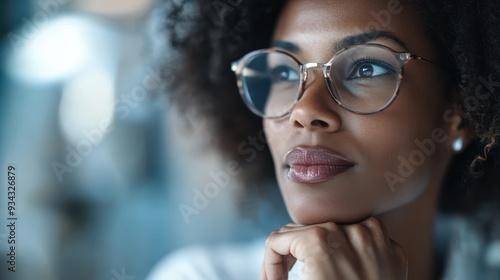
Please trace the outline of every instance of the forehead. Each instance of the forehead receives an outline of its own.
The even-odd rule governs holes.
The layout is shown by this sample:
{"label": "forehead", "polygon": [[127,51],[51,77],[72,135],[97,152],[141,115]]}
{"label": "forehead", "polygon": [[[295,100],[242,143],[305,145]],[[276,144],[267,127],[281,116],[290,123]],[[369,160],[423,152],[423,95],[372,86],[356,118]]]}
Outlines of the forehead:
{"label": "forehead", "polygon": [[[316,0],[312,1],[304,0],[288,0],[275,27],[273,41],[288,41],[296,44],[302,49],[314,49],[314,56],[325,59],[325,55],[332,55],[334,45],[344,38],[348,36],[374,31],[390,32],[400,39],[408,50],[422,56],[432,56],[432,51],[430,42],[426,35],[423,21],[413,6],[405,0]],[[390,47],[402,50],[400,45],[388,43]]]}

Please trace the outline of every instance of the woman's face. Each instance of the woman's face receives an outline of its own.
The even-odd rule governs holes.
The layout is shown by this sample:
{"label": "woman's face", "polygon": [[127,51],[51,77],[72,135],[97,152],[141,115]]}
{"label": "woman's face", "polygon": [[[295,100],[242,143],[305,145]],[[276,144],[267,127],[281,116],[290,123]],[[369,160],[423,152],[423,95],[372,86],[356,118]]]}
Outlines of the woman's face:
{"label": "woman's face", "polygon": [[[386,110],[370,115],[359,115],[341,108],[329,94],[321,70],[315,69],[310,70],[304,94],[288,116],[277,120],[264,120],[264,127],[273,158],[279,185],[289,213],[295,222],[301,224],[311,224],[329,221],[350,223],[391,210],[415,200],[425,192],[440,185],[452,154],[449,147],[449,124],[443,116],[447,103],[444,98],[444,85],[438,66],[414,59],[405,66],[404,78],[397,98]],[[397,40],[384,37],[374,38],[368,43],[377,43],[398,51],[408,51],[430,60],[437,61],[437,54],[425,32],[422,20],[408,1],[386,0],[377,1],[359,0],[289,0],[284,8],[275,28],[273,41],[291,43],[298,48],[291,52],[303,63],[311,62],[326,63],[336,52],[335,45],[348,36],[358,35],[375,30],[390,32]]]}

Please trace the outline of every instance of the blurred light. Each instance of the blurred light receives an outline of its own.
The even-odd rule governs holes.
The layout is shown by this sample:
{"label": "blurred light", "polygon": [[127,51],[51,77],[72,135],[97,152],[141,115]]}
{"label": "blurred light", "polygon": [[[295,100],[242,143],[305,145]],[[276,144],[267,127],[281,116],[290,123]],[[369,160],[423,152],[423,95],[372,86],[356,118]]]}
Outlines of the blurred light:
{"label": "blurred light", "polygon": [[10,62],[10,71],[16,78],[29,82],[48,82],[68,76],[83,66],[88,59],[90,51],[86,48],[83,22],[74,18],[60,18],[49,23],[32,35],[25,45],[15,54]]}
{"label": "blurred light", "polygon": [[134,17],[136,18],[144,16],[152,8],[154,1],[152,0],[77,0],[76,4],[78,8],[86,11],[107,16],[118,17]]}
{"label": "blurred light", "polygon": [[100,52],[112,43],[114,39],[107,27],[97,20],[75,15],[56,18],[41,26],[35,27],[35,31],[31,34],[26,35],[18,34],[26,39],[26,42],[17,48],[11,55],[7,64],[8,68],[7,70],[14,79],[22,83],[42,84],[57,82],[72,76],[78,71],[92,63],[95,58],[96,53]]}
{"label": "blurred light", "polygon": [[59,120],[62,132],[70,144],[76,145],[83,141],[93,140],[93,145],[98,145],[107,132],[102,129],[105,123],[111,124],[114,111],[114,79],[111,73],[101,68],[94,69],[90,68],[76,76],[65,84],[59,110]]}
{"label": "blurred light", "polygon": [[500,240],[496,240],[496,241],[490,243],[490,244],[487,248],[485,255],[485,259],[487,264],[490,266],[500,268]]}

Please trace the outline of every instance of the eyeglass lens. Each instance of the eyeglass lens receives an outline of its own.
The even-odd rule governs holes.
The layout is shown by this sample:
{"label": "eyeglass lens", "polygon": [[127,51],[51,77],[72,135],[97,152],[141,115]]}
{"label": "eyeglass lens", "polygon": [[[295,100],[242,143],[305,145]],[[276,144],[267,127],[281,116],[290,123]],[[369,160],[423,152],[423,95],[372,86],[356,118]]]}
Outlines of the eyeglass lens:
{"label": "eyeglass lens", "polygon": [[[398,88],[402,63],[394,53],[387,49],[375,46],[356,46],[338,53],[331,62],[331,69],[327,71],[326,82],[330,92],[344,108],[361,113],[369,113],[377,111],[385,107],[393,98]],[[300,97],[301,91],[301,69],[299,63],[286,53],[271,51],[256,54],[246,59],[243,66],[240,77],[245,97],[249,105],[262,116],[271,117],[282,116],[291,110]]]}

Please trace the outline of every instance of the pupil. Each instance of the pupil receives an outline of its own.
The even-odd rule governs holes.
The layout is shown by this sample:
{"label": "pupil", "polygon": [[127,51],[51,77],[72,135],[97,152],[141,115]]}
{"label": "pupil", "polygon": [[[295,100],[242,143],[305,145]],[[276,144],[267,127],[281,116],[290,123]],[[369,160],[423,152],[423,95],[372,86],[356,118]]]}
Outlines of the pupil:
{"label": "pupil", "polygon": [[288,79],[289,75],[290,74],[286,71],[282,71],[281,74],[281,79],[286,80]]}
{"label": "pupil", "polygon": [[360,69],[360,73],[359,73],[361,77],[368,77],[372,76],[373,72],[373,66],[371,65],[362,65]]}

